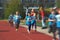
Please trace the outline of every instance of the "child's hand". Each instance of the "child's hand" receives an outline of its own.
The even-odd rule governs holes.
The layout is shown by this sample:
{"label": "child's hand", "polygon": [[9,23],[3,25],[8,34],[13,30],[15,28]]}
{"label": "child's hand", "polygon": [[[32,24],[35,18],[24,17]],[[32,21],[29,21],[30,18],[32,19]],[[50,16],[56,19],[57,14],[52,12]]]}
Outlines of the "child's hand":
{"label": "child's hand", "polygon": [[31,19],[29,18],[26,20],[31,21]]}

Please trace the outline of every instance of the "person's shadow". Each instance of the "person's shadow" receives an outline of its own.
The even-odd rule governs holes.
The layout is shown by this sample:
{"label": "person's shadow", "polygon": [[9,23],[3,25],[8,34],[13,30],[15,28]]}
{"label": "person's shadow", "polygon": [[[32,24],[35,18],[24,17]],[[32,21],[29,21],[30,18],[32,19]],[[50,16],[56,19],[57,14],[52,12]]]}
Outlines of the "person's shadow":
{"label": "person's shadow", "polygon": [[0,30],[0,32],[9,32],[11,30]]}

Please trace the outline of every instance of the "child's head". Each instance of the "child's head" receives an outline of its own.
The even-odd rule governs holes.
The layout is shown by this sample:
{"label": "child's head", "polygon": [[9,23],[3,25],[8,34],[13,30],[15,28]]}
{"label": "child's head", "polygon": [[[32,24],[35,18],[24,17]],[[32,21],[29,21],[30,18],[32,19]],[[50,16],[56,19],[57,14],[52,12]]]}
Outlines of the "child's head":
{"label": "child's head", "polygon": [[58,10],[58,14],[60,14],[60,10]]}
{"label": "child's head", "polygon": [[32,8],[31,13],[34,13],[34,9],[33,10]]}
{"label": "child's head", "polygon": [[19,13],[20,12],[16,11],[16,15],[19,15]]}
{"label": "child's head", "polygon": [[35,12],[34,13],[34,9],[32,9],[31,12],[31,16],[33,16]]}
{"label": "child's head", "polygon": [[51,11],[51,14],[54,14],[55,12],[53,8]]}

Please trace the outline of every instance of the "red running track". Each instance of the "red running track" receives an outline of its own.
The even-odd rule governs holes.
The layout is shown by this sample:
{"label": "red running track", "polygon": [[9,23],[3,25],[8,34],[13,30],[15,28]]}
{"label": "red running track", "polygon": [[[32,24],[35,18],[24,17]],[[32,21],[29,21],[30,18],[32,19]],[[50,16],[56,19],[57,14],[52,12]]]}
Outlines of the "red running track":
{"label": "red running track", "polygon": [[4,21],[0,21],[0,40],[52,40],[52,37],[45,34],[39,32],[31,31],[31,33],[29,34],[27,33],[27,29],[21,26],[20,27],[18,31],[19,32],[16,32],[14,27],[10,27],[8,22]]}

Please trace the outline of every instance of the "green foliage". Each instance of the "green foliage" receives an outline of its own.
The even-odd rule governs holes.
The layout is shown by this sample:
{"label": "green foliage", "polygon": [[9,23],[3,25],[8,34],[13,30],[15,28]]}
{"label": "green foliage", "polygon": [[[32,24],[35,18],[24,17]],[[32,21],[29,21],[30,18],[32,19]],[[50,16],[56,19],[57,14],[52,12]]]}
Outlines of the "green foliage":
{"label": "green foliage", "polygon": [[7,4],[6,8],[4,14],[5,12],[5,18],[8,18],[9,14],[11,14],[11,13],[16,11],[17,9],[18,11],[18,7],[19,3],[18,0],[11,0],[10,3]]}
{"label": "green foliage", "polygon": [[16,13],[14,12],[19,11],[22,15],[25,15],[21,13],[24,13],[22,12],[23,8],[23,6],[20,2],[20,0],[11,0],[10,2],[6,4],[4,12],[5,18],[5,19],[9,17],[8,16],[12,13]]}
{"label": "green foliage", "polygon": [[46,8],[45,10],[49,12],[50,12],[50,8]]}
{"label": "green foliage", "polygon": [[50,8],[45,8],[45,15],[48,19],[50,12]]}
{"label": "green foliage", "polygon": [[56,0],[56,4],[59,9],[60,7],[60,0]]}
{"label": "green foliage", "polygon": [[22,16],[22,19],[26,18],[25,17],[25,12],[23,8],[23,5],[21,3],[18,8],[19,11],[21,16]]}

